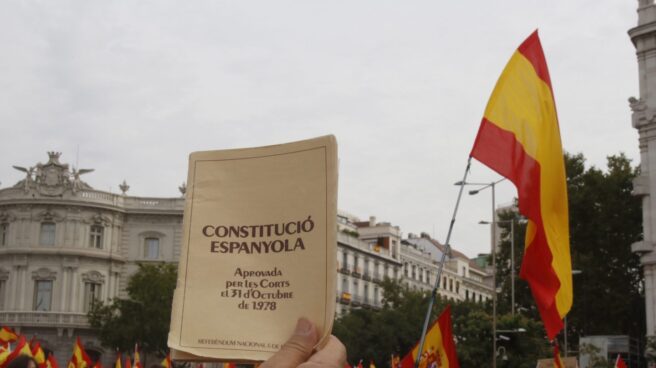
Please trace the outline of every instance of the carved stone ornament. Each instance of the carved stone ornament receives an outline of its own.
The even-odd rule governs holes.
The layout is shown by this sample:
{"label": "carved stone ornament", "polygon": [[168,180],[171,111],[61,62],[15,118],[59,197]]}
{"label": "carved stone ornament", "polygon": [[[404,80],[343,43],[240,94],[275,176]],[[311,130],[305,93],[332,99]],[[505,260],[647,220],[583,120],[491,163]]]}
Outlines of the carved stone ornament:
{"label": "carved stone ornament", "polygon": [[44,211],[42,211],[35,215],[35,219],[39,221],[52,221],[59,222],[65,219],[65,217],[61,215],[49,208],[48,208]]}
{"label": "carved stone ornament", "polygon": [[18,166],[12,166],[17,170],[24,172],[27,176],[13,187],[18,188],[23,188],[26,194],[35,192],[44,196],[54,197],[61,196],[69,189],[74,195],[79,191],[85,189],[92,189],[89,185],[80,180],[80,175],[93,171],[93,169],[77,169],[69,170],[69,165],[60,163],[59,159],[61,152],[48,151],[49,159],[46,164],[39,163],[34,167],[27,168]]}
{"label": "carved stone ornament", "polygon": [[83,273],[81,276],[83,282],[95,283],[96,284],[101,284],[105,282],[105,276],[104,276],[100,273],[96,271],[89,271],[91,272]]}
{"label": "carved stone ornament", "polygon": [[12,222],[16,220],[16,216],[8,212],[0,212],[0,223],[7,223]]}
{"label": "carved stone ornament", "polygon": [[99,214],[94,215],[91,219],[91,223],[95,224],[99,224],[104,226],[108,226],[111,224],[111,220],[109,217],[105,216],[104,216],[99,213]]}
{"label": "carved stone ornament", "polygon": [[36,280],[55,280],[56,278],[56,272],[50,270],[46,268],[41,268],[37,270],[32,272],[32,278]]}
{"label": "carved stone ornament", "polygon": [[124,181],[119,185],[119,189],[121,190],[123,196],[124,195],[125,196],[130,187],[127,183],[126,180],[122,180]]}

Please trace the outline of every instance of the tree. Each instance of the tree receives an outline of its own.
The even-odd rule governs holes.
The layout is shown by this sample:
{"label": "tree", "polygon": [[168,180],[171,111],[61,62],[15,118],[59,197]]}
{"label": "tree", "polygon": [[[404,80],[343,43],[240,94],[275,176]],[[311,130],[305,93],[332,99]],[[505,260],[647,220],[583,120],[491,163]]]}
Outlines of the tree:
{"label": "tree", "polygon": [[[374,360],[377,366],[387,367],[391,354],[398,354],[403,357],[418,343],[428,303],[429,294],[409,289],[396,281],[387,280],[382,284],[384,301],[382,309],[353,309],[335,322],[333,333],[346,345],[349,363],[357,363],[361,358],[366,362],[370,359]],[[492,325],[491,305],[487,303],[478,303],[466,302],[452,302],[452,313],[453,331],[460,365],[464,367],[484,367],[490,365],[492,354]],[[545,338],[542,323],[523,316],[498,315],[498,329],[507,330],[522,328],[526,331],[520,334],[506,334],[509,338],[499,343],[511,359],[507,361],[498,360],[498,367],[516,367],[533,366],[538,359],[550,356],[550,348]],[[448,302],[438,297],[431,315],[433,321],[443,310]]]}
{"label": "tree", "polygon": [[[574,277],[574,303],[568,317],[568,336],[575,336],[605,334],[627,334],[633,336],[644,336],[645,331],[644,312],[643,278],[640,267],[639,257],[631,252],[630,245],[642,238],[642,224],[640,199],[632,195],[632,181],[638,174],[638,169],[631,166],[631,162],[622,154],[608,157],[606,171],[592,167],[586,168],[583,154],[572,155],[566,154],[565,159],[569,204],[570,234],[570,248],[573,269],[582,271]],[[499,297],[499,310],[504,313],[510,311],[510,220],[515,222],[515,275],[518,275],[524,248],[525,223],[516,211],[511,210],[500,214],[501,240],[498,260],[497,279],[503,290]],[[516,303],[523,313],[538,318],[538,314],[527,283],[516,278]],[[570,339],[574,346],[578,343],[575,339]]]}
{"label": "tree", "polygon": [[109,304],[95,303],[88,315],[89,321],[92,327],[97,330],[103,345],[123,351],[127,351],[133,348],[135,343],[138,343],[143,352],[164,356],[167,352],[167,338],[169,327],[172,300],[177,278],[177,269],[175,265],[169,264],[139,264],[139,269],[130,279],[127,287],[128,299],[114,299]]}

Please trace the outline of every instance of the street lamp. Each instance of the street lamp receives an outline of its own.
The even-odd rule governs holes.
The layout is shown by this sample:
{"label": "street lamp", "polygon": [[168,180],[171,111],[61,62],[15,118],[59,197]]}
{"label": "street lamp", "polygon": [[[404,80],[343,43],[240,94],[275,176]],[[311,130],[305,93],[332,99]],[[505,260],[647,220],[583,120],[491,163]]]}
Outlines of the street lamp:
{"label": "street lamp", "polygon": [[496,231],[495,186],[500,182],[507,179],[505,177],[496,181],[488,183],[475,183],[463,181],[456,182],[454,185],[461,186],[469,185],[481,187],[477,189],[469,191],[469,195],[476,195],[481,191],[491,187],[492,199],[492,234],[491,244],[492,258],[493,280],[493,291],[492,295],[493,305],[493,335],[492,368],[496,368],[496,312],[497,297],[496,293],[496,237],[495,233]]}
{"label": "street lamp", "polygon": [[[511,314],[514,318],[515,312],[515,273],[514,258],[515,260],[514,251],[515,246],[514,241],[514,225],[515,221],[514,220],[508,220],[496,221],[497,224],[502,223],[510,223],[511,227],[511,235],[510,233],[511,241],[511,256],[510,254],[511,262]],[[479,221],[479,224],[492,224],[491,222],[487,221]]]}
{"label": "street lamp", "polygon": [[[565,357],[569,356],[568,355],[568,332],[567,327],[568,329],[567,315],[565,315],[564,320],[564,343]],[[571,272],[572,276],[577,275],[582,273],[582,270],[578,270],[574,269]]]}

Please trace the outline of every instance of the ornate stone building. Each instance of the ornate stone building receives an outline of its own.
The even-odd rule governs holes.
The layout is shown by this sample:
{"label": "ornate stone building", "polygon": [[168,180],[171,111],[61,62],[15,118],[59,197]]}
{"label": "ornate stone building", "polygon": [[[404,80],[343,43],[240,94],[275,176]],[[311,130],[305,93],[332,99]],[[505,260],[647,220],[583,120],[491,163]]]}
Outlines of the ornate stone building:
{"label": "ornate stone building", "polygon": [[10,326],[26,336],[37,336],[44,348],[53,351],[61,366],[65,366],[76,336],[81,337],[91,355],[103,357],[103,364],[111,364],[114,352],[108,352],[89,329],[86,314],[93,300],[107,301],[123,294],[128,277],[136,268],[136,262],[176,262],[180,251],[184,198],[140,198],[126,195],[128,188],[125,183],[121,186],[123,195],[94,190],[79,177],[93,170],[76,169],[60,162],[60,153],[49,152],[48,162],[27,168],[14,166],[25,173],[25,178],[12,187],[0,189],[0,325]]}
{"label": "ornate stone building", "polygon": [[631,249],[641,256],[641,263],[644,269],[647,336],[653,338],[656,334],[656,67],[656,7],[653,0],[640,0],[638,8],[638,26],[628,31],[636,50],[639,70],[639,98],[631,97],[629,101],[632,112],[632,126],[639,131],[639,144],[641,156],[640,168],[642,173],[634,182],[634,194],[642,197],[643,202],[643,228],[644,240],[633,244]]}

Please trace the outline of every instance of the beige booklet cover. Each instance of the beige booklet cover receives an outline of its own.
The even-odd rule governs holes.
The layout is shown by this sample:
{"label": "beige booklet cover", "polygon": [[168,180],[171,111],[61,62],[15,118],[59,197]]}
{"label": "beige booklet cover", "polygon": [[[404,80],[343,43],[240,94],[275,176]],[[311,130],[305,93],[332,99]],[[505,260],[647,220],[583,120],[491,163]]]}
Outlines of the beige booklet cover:
{"label": "beige booklet cover", "polygon": [[335,304],[336,255],[337,149],[334,135],[274,146],[191,153],[183,225],[183,245],[174,297],[168,343],[174,360],[260,361],[268,359],[292,334],[298,318],[305,317],[317,324],[323,341],[329,336],[333,323]]}

